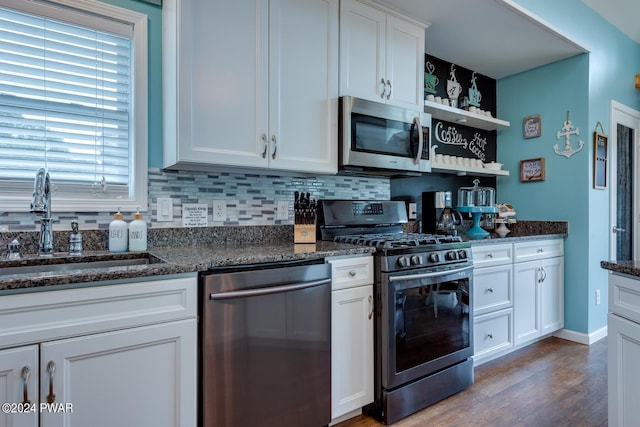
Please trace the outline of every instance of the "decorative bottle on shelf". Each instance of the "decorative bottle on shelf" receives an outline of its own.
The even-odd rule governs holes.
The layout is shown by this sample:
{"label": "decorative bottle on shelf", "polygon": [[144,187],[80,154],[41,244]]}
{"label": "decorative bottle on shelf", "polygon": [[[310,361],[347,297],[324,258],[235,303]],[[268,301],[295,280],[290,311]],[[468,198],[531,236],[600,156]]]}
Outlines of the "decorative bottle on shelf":
{"label": "decorative bottle on shelf", "polygon": [[147,250],[147,226],[146,222],[142,219],[142,215],[138,210],[134,215],[134,219],[129,225],[128,233],[129,237],[129,250],[138,252]]}
{"label": "decorative bottle on shelf", "polygon": [[127,223],[123,220],[124,216],[120,212],[118,207],[118,211],[114,214],[113,219],[109,226],[109,252],[127,252],[128,234],[128,228]]}

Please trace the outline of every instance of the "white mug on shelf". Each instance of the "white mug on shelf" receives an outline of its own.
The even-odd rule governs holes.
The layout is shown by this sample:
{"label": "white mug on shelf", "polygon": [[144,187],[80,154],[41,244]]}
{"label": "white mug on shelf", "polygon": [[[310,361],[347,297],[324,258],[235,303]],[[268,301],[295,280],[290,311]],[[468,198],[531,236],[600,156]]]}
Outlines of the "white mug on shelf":
{"label": "white mug on shelf", "polygon": [[436,96],[434,99],[436,103],[440,103],[441,105],[442,101],[442,98],[440,96]]}
{"label": "white mug on shelf", "polygon": [[426,99],[431,102],[435,102],[435,96],[432,94],[428,94]]}

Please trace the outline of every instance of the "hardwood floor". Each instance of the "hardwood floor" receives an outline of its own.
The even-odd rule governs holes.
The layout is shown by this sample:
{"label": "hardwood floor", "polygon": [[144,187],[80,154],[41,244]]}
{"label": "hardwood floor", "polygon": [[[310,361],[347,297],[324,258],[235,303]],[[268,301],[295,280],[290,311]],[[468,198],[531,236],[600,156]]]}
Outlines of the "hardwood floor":
{"label": "hardwood floor", "polygon": [[[475,368],[475,384],[466,390],[393,424],[394,427],[456,426],[493,427],[548,427],[567,426],[584,427],[607,426],[607,340],[603,339],[589,346],[555,338],[549,338]],[[340,427],[369,427],[383,425],[365,414],[336,425]]]}

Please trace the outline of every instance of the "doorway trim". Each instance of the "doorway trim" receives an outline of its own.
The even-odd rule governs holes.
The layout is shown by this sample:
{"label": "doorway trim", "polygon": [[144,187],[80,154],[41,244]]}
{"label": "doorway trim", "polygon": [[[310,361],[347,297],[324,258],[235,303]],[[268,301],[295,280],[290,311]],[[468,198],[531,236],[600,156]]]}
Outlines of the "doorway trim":
{"label": "doorway trim", "polygon": [[[616,252],[615,235],[612,230],[616,224],[617,190],[617,125],[620,124],[630,128],[635,129],[634,136],[634,146],[639,149],[634,150],[633,170],[637,172],[639,164],[638,159],[640,148],[640,111],[634,109],[614,100],[610,101],[610,109],[609,168],[607,179],[610,184],[609,196],[610,200],[609,227],[609,251],[610,259],[616,259]],[[633,198],[633,220],[637,225],[639,217],[638,214],[639,186],[635,184]],[[635,258],[638,253],[638,227],[634,227],[633,244],[633,257]],[[634,177],[637,184],[639,181],[640,173]]]}

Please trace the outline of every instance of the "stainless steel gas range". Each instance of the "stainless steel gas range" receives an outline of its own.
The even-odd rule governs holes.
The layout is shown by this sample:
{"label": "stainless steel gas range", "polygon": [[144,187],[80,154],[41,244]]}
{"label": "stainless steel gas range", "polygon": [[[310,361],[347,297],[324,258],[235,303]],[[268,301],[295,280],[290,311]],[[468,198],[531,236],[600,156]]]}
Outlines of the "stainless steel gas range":
{"label": "stainless steel gas range", "polygon": [[382,421],[389,424],[462,390],[473,384],[472,287],[473,266],[470,244],[457,236],[445,236],[409,233],[404,234],[402,224],[407,222],[405,203],[400,201],[321,200],[318,207],[319,232],[322,239],[374,247],[375,297],[375,402],[364,409]]}

